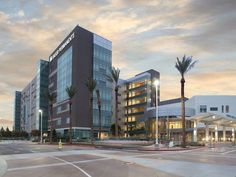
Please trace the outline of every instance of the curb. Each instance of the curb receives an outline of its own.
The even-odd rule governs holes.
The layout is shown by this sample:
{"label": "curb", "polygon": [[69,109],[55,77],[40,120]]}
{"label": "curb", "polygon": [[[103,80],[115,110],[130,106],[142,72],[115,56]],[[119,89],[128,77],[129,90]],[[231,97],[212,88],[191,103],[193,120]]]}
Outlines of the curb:
{"label": "curb", "polygon": [[171,149],[172,148],[168,149],[160,149],[162,148],[158,149],[144,149],[146,148],[142,149],[137,149],[140,151],[187,151],[199,149],[204,148],[202,147],[197,147],[195,148],[187,148],[183,149],[185,148]]}
{"label": "curb", "polygon": [[0,159],[0,177],[2,177],[5,173],[7,169],[7,164],[5,160],[1,158]]}

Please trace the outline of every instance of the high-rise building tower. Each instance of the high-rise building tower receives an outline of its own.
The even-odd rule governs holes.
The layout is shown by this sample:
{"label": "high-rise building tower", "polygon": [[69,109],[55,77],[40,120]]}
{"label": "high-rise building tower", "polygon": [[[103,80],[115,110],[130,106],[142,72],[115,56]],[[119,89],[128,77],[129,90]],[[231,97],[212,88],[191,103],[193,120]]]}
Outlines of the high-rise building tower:
{"label": "high-rise building tower", "polygon": [[21,95],[21,130],[27,131],[29,134],[33,130],[41,130],[41,118],[39,114],[39,110],[42,110],[43,114],[42,115],[42,128],[44,132],[48,130],[48,100],[46,95],[48,87],[48,65],[49,65],[48,61],[43,60],[39,60],[37,64],[37,70],[36,75],[30,83],[22,90]]}
{"label": "high-rise building tower", "polygon": [[[95,128],[95,132],[97,132],[99,128],[99,120],[96,93],[95,89],[93,95],[94,99],[92,107],[92,110],[89,110],[89,91],[85,84],[87,79],[92,78],[97,81],[97,85],[96,89],[99,89],[101,97],[101,104],[102,130],[104,135],[109,131],[111,120],[111,101],[112,85],[107,80],[105,75],[109,73],[112,63],[112,42],[85,29],[78,26],[76,26],[73,30],[52,53],[49,58],[50,63],[49,70],[49,86],[50,92],[54,92],[58,95],[55,102],[53,105],[52,124],[52,128],[64,135],[68,134],[70,118],[72,120],[73,138],[86,138],[90,136],[90,131],[89,116],[90,111],[93,111],[93,124]],[[77,92],[72,101],[72,113],[71,118],[69,112],[69,100],[65,89],[71,85],[77,89]]]}

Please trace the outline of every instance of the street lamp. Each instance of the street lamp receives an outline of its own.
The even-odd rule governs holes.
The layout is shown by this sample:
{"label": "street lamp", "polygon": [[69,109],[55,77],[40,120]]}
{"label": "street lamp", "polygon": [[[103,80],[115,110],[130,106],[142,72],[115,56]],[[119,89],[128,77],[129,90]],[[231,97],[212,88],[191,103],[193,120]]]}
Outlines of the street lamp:
{"label": "street lamp", "polygon": [[40,118],[41,129],[40,132],[40,141],[42,145],[42,121],[43,111],[40,109],[39,108]]}
{"label": "street lamp", "polygon": [[156,143],[154,144],[158,145],[158,87],[160,83],[159,84],[159,80],[155,80],[154,83],[156,90]]}

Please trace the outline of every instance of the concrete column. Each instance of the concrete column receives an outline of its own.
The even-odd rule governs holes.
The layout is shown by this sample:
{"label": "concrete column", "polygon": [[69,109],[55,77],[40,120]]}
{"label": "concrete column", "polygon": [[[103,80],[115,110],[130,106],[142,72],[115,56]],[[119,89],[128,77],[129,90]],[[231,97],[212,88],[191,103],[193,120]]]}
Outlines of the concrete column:
{"label": "concrete column", "polygon": [[194,125],[193,136],[193,142],[197,142],[197,121],[194,121]]}
{"label": "concrete column", "polygon": [[235,130],[236,129],[232,128],[232,142],[236,141],[235,140]]}
{"label": "concrete column", "polygon": [[215,142],[218,142],[218,125],[215,125],[215,138],[214,136]]}
{"label": "concrete column", "polygon": [[209,126],[207,122],[205,125],[206,129],[205,127],[205,138],[206,142],[209,142]]}
{"label": "concrete column", "polygon": [[226,128],[227,127],[223,126],[223,140],[225,143],[226,139]]}

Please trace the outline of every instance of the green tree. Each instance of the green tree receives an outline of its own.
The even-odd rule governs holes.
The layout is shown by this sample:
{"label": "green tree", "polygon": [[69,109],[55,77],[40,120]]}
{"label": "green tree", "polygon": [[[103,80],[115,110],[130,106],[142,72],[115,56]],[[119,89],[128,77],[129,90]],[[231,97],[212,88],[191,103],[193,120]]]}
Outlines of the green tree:
{"label": "green tree", "polygon": [[55,129],[53,129],[52,132],[52,141],[55,142],[57,141],[57,134]]}
{"label": "green tree", "polygon": [[187,72],[193,68],[196,62],[197,61],[193,61],[192,57],[187,57],[186,59],[185,54],[181,61],[177,56],[177,60],[175,64],[176,69],[178,70],[181,76],[181,81],[180,79],[181,87],[181,105],[182,123],[182,146],[185,147],[186,147],[186,138],[185,121],[185,99],[184,101],[185,96],[184,92],[185,92],[184,88],[185,84],[185,77],[184,77]]}
{"label": "green tree", "polygon": [[114,88],[115,92],[115,136],[118,137],[118,93],[119,87],[118,83],[120,74],[120,72],[119,68],[112,67],[112,69],[110,71],[110,75],[106,75],[106,76],[108,80],[109,81],[115,84],[115,90]]}
{"label": "green tree", "polygon": [[[39,137],[40,135],[40,130],[32,130],[31,132],[31,136],[37,137],[35,136]],[[20,136],[23,136],[24,132],[22,130],[21,134],[23,134]]]}
{"label": "green tree", "polygon": [[93,108],[92,110],[93,102],[93,92],[96,87],[97,83],[96,80],[92,79],[94,78],[89,78],[86,82],[85,84],[88,89],[89,93],[89,109],[90,113],[89,117],[91,129],[91,134],[90,132],[91,140],[92,145],[94,142],[94,133],[93,118]]}
{"label": "green tree", "polygon": [[12,133],[7,126],[5,134],[6,137],[11,137]]}
{"label": "green tree", "polygon": [[[110,128],[110,131],[113,136],[116,136],[115,128],[115,124],[113,123]],[[118,126],[118,135],[122,134],[121,133],[121,128],[122,127]]]}
{"label": "green tree", "polygon": [[55,101],[57,96],[55,92],[53,92],[51,93],[48,89],[47,93],[47,97],[49,102],[49,106],[50,110],[49,108],[50,122],[50,144],[52,144],[52,124],[53,110],[53,104]]}
{"label": "green tree", "polygon": [[1,138],[2,137],[6,136],[5,135],[5,131],[3,127],[2,127],[0,131]]}
{"label": "green tree", "polygon": [[71,85],[72,86],[68,86],[66,89],[67,94],[69,98],[69,107],[70,121],[70,126],[69,137],[69,141],[71,145],[72,143],[72,118],[71,114],[72,110],[72,100],[75,95],[77,92],[77,88]]}

